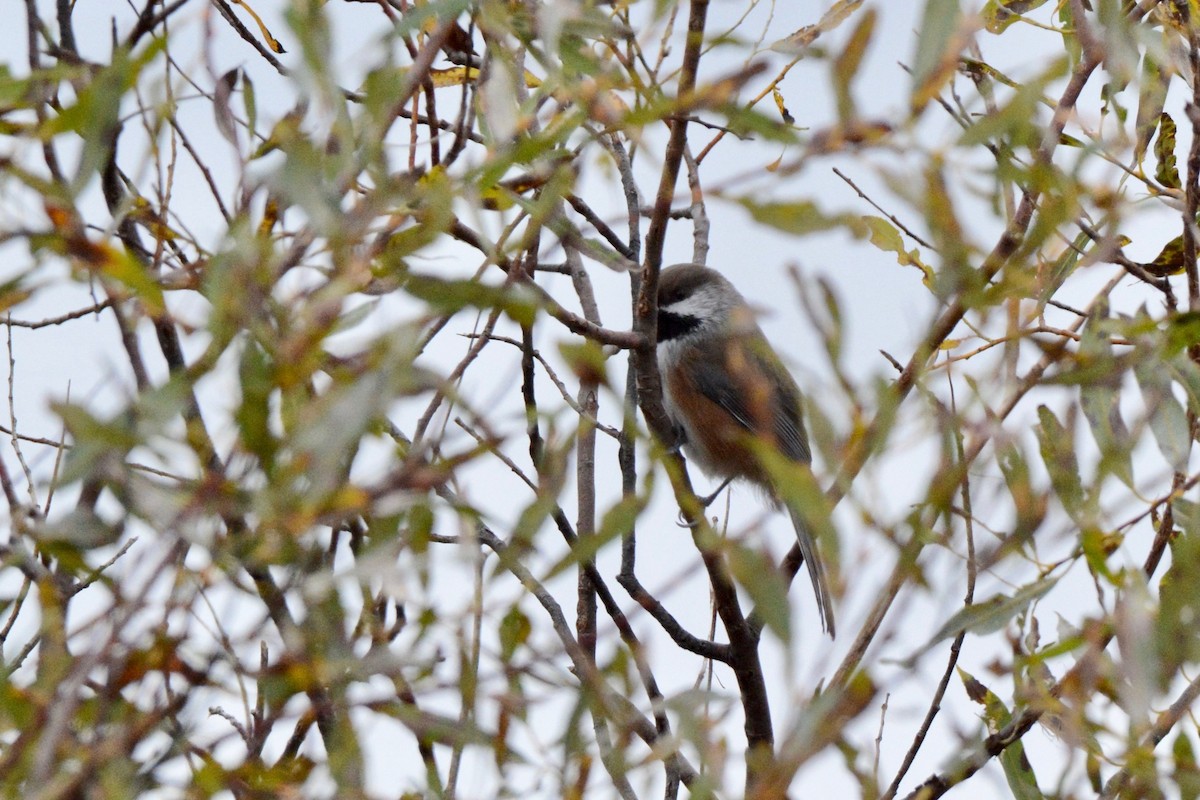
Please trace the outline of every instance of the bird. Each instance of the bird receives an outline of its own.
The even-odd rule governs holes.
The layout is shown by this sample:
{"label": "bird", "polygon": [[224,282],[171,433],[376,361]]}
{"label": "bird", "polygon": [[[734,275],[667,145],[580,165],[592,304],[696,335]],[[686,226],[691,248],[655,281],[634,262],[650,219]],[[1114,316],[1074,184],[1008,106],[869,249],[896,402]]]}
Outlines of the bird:
{"label": "bird", "polygon": [[[723,485],[740,478],[765,491],[777,507],[784,504],[758,454],[765,444],[790,461],[806,465],[812,460],[803,420],[802,395],[797,384],[757,324],[755,314],[743,296],[720,272],[700,264],[686,263],[669,266],[660,272],[657,295],[657,361],[662,381],[664,405],[684,454],[710,476],[724,479]],[[823,630],[833,637],[835,628],[832,599],[813,536],[798,510],[788,508],[815,595]]]}

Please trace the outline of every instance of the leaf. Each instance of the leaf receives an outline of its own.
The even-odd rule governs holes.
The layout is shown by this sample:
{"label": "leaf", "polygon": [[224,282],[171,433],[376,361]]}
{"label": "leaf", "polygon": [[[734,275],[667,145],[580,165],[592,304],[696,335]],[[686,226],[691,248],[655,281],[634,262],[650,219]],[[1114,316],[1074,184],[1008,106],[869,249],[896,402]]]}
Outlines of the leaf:
{"label": "leaf", "polygon": [[[782,92],[777,87],[772,89],[772,97],[781,116],[785,123],[791,125],[795,124],[795,119],[787,108],[785,102]],[[778,160],[775,168],[778,169]],[[774,169],[769,169],[769,171],[774,171]]]}
{"label": "leaf", "polygon": [[1177,139],[1177,126],[1170,114],[1162,112],[1158,127],[1158,133],[1154,147],[1154,154],[1157,162],[1155,174],[1155,179],[1165,186],[1172,188],[1180,189],[1182,185],[1177,166],[1175,151]]}
{"label": "leaf", "polygon": [[1175,677],[1181,667],[1200,661],[1200,627],[1195,623],[1200,617],[1200,596],[1195,589],[1200,583],[1200,509],[1191,503],[1176,501],[1172,507],[1178,524],[1185,534],[1170,539],[1171,565],[1159,583],[1159,604],[1154,622],[1154,637],[1159,684],[1164,687]]}
{"label": "leaf", "polygon": [[1185,470],[1191,448],[1191,433],[1186,411],[1174,394],[1170,371],[1160,359],[1160,353],[1149,353],[1135,361],[1134,374],[1140,386],[1147,410],[1151,431],[1160,451],[1174,471]]}
{"label": "leaf", "polygon": [[1113,587],[1121,586],[1123,578],[1112,572],[1108,565],[1108,558],[1121,544],[1123,537],[1118,534],[1106,534],[1102,531],[1094,527],[1087,527],[1082,530],[1081,537],[1081,548],[1088,566],[1093,573],[1107,579]]}
{"label": "leaf", "polygon": [[1173,778],[1181,800],[1198,800],[1200,796],[1200,770],[1190,738],[1186,731],[1181,730],[1177,734],[1172,744]]}
{"label": "leaf", "polygon": [[[1007,747],[999,757],[1008,783],[1013,796],[1017,800],[1044,800],[1031,765],[1026,757],[1022,742],[1018,740]],[[990,733],[996,733],[1005,727],[1011,720],[1011,714],[1000,698],[981,682],[960,667],[957,670],[970,699],[984,707],[984,719]]]}
{"label": "leaf", "polygon": [[245,0],[232,0],[233,3],[243,8],[247,11],[259,28],[260,32],[270,49],[277,54],[284,54],[286,51],[283,47],[273,36],[265,24],[259,16]]}
{"label": "leaf", "polygon": [[[1163,112],[1171,73],[1155,60],[1151,53],[1147,52],[1143,57],[1139,99],[1135,125],[1136,136],[1134,156],[1137,163],[1141,164],[1151,139],[1164,120],[1169,120],[1172,127],[1169,146],[1172,152],[1174,147],[1174,124],[1170,117]],[[1162,142],[1162,134],[1155,150],[1156,157]],[[1174,169],[1173,151],[1171,157],[1171,169]],[[1164,167],[1160,156],[1159,170]],[[1173,187],[1178,188],[1177,180]]]}
{"label": "leaf", "polygon": [[255,341],[247,341],[243,349],[239,366],[239,383],[242,397],[234,415],[239,431],[241,444],[250,452],[256,455],[267,472],[271,471],[278,446],[275,436],[271,429],[271,396],[276,388],[273,367],[264,349]]}
{"label": "leaf", "polygon": [[72,181],[72,187],[78,191],[108,159],[113,136],[119,127],[122,102],[127,92],[138,83],[141,73],[165,49],[167,37],[156,37],[136,55],[123,48],[118,48],[111,57],[111,64],[88,74],[92,80],[77,84],[76,102],[48,120],[41,133],[45,136],[70,131],[78,134],[84,144],[78,170]]}
{"label": "leaf", "polygon": [[994,113],[983,115],[963,132],[959,142],[965,146],[983,144],[1009,138],[1018,144],[1036,145],[1041,131],[1036,122],[1036,113],[1039,105],[1045,104],[1044,90],[1047,83],[1061,74],[1065,68],[1065,61],[1061,59],[1052,63],[1037,79],[1018,86],[1010,101]]}
{"label": "leaf", "polygon": [[863,0],[837,0],[824,14],[818,23],[805,26],[773,44],[770,49],[775,51],[794,55],[799,53],[809,46],[821,35],[835,29],[863,4]]}
{"label": "leaf", "polygon": [[958,0],[926,0],[925,8],[913,63],[913,73],[910,103],[914,115],[918,113],[936,96],[955,73],[959,52],[967,41],[961,34],[962,11]]}
{"label": "leaf", "polygon": [[487,309],[500,308],[515,321],[521,324],[531,324],[536,314],[536,304],[529,292],[518,286],[506,285],[489,285],[477,280],[449,280],[421,274],[410,273],[406,276],[403,288],[411,295],[424,301],[440,312],[454,312],[470,307]]}
{"label": "leaf", "polygon": [[1020,546],[1041,524],[1045,518],[1047,507],[1046,495],[1036,491],[1032,484],[1029,468],[1024,456],[1015,444],[1010,443],[997,448],[997,461],[1011,495],[1016,513],[1015,525],[1006,546]]}
{"label": "leaf", "polygon": [[1101,469],[1116,476],[1128,486],[1133,487],[1133,474],[1130,435],[1119,411],[1119,387],[1122,370],[1110,351],[1108,306],[1101,301],[1083,328],[1080,345],[1080,360],[1093,374],[1087,382],[1080,385],[1080,404],[1101,454]]}
{"label": "leaf", "polygon": [[904,241],[899,230],[889,221],[881,217],[869,215],[863,215],[862,220],[866,226],[870,243],[881,250],[895,254],[897,263],[903,266],[913,266],[922,272],[924,281],[932,280],[933,276],[932,268],[925,264],[920,257],[920,251],[915,248],[911,250],[905,250]]}
{"label": "leaf", "polygon": [[607,544],[630,533],[633,529],[638,517],[646,507],[647,496],[635,495],[623,495],[612,507],[605,512],[598,528],[593,535],[577,538],[569,552],[549,569],[541,579],[545,583],[563,572],[580,564],[592,562],[599,551]]}
{"label": "leaf", "polygon": [[1041,7],[1047,0],[989,0],[980,13],[986,30],[993,34],[1000,34],[1019,19],[1021,15]]}
{"label": "leaf", "polygon": [[1056,294],[1066,280],[1074,271],[1081,257],[1086,250],[1092,239],[1085,233],[1080,233],[1047,270],[1039,267],[1038,274],[1037,314],[1041,313],[1050,299]]}
{"label": "leaf", "polygon": [[746,197],[736,198],[738,203],[744,207],[756,221],[789,233],[801,235],[840,228],[846,228],[858,236],[866,235],[867,229],[861,218],[856,215],[846,214],[827,215],[813,201],[803,200],[762,203]]}
{"label": "leaf", "polygon": [[791,612],[787,586],[781,574],[772,561],[762,552],[736,543],[728,551],[728,562],[732,575],[753,601],[756,612],[760,614],[765,624],[785,643],[791,641]]}
{"label": "leaf", "polygon": [[532,632],[532,624],[527,616],[518,605],[513,604],[500,622],[499,629],[501,648],[501,657],[504,662],[510,662],[518,647],[526,643]]}
{"label": "leaf", "polygon": [[1182,234],[1167,242],[1153,260],[1140,264],[1144,269],[1156,277],[1162,278],[1183,273],[1186,267],[1184,253],[1184,243]]}
{"label": "leaf", "polygon": [[559,343],[559,352],[574,374],[578,378],[584,383],[592,385],[609,385],[607,372],[607,357],[602,346],[596,342],[589,339]]}
{"label": "leaf", "polygon": [[247,119],[247,130],[252,141],[254,140],[257,123],[257,100],[253,82],[245,70],[242,70],[241,78],[242,80],[242,87],[243,109]]}
{"label": "leaf", "polygon": [[231,144],[237,147],[238,141],[236,121],[230,107],[230,100],[233,90],[237,83],[240,68],[235,68],[228,71],[218,79],[213,94],[212,105],[216,126],[220,134]]}
{"label": "leaf", "polygon": [[1059,578],[1045,578],[1021,588],[1010,596],[998,594],[984,601],[970,605],[960,610],[947,620],[928,642],[908,658],[900,662],[903,666],[912,668],[919,657],[939,643],[967,632],[979,634],[991,633],[1001,629],[1033,602],[1045,595],[1055,586]]}
{"label": "leaf", "polygon": [[1183,387],[1187,397],[1188,408],[1193,413],[1200,414],[1200,367],[1190,360],[1185,353],[1178,353],[1166,363],[1173,380]]}
{"label": "leaf", "polygon": [[859,69],[875,28],[877,17],[877,9],[869,8],[860,18],[849,38],[843,51],[833,62],[833,79],[839,119],[844,122],[856,117],[854,106],[850,91],[850,86]]}
{"label": "leaf", "polygon": [[1076,523],[1082,523],[1080,519],[1085,497],[1076,456],[1073,433],[1065,428],[1047,406],[1041,404],[1038,408],[1039,423],[1034,430],[1039,442],[1040,454],[1049,474],[1052,487],[1066,511]]}

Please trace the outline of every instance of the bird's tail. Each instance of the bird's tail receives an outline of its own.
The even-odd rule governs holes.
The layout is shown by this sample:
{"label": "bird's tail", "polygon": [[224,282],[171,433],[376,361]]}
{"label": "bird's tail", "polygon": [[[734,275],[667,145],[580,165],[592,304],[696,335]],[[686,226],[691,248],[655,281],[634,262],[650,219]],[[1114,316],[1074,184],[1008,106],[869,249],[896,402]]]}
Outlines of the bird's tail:
{"label": "bird's tail", "polygon": [[832,639],[835,635],[835,626],[832,601],[827,584],[824,569],[817,550],[815,541],[801,515],[797,510],[789,509],[800,549],[812,583],[817,602],[823,629]]}

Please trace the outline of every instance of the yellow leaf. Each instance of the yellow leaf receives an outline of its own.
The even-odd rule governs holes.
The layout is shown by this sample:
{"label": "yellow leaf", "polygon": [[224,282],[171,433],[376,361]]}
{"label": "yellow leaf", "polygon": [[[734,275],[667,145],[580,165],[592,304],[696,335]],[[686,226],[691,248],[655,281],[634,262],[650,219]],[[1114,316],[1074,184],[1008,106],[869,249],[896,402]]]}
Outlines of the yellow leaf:
{"label": "yellow leaf", "polygon": [[250,15],[258,26],[263,37],[266,41],[269,48],[276,54],[282,54],[286,52],[282,45],[275,39],[256,12],[243,0],[233,0],[234,3],[244,8]]}
{"label": "yellow leaf", "polygon": [[794,117],[790,113],[786,107],[783,96],[777,87],[772,90],[773,98],[784,122],[790,125],[795,123]]}
{"label": "yellow leaf", "polygon": [[431,69],[429,75],[434,87],[439,88],[464,84],[474,81],[478,77],[479,71],[476,67],[460,66],[446,69]]}

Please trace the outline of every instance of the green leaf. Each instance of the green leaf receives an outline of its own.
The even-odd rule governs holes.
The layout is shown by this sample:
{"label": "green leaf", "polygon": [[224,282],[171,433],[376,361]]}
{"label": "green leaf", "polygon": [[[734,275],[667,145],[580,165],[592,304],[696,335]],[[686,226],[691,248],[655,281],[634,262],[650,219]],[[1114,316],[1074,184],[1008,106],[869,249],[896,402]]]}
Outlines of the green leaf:
{"label": "green leaf", "polygon": [[771,480],[772,485],[778,487],[784,504],[798,513],[815,541],[820,543],[822,553],[827,556],[827,567],[836,567],[838,548],[838,535],[832,521],[832,508],[825,494],[808,465],[796,462],[784,456],[766,442],[755,441],[750,443],[755,455]]}
{"label": "green leaf", "polygon": [[843,122],[854,119],[856,115],[853,101],[850,91],[850,86],[860,67],[875,28],[878,12],[873,8],[868,8],[860,17],[842,52],[833,63],[833,79],[839,119]]}
{"label": "green leaf", "polygon": [[1037,123],[1037,111],[1039,106],[1045,102],[1044,91],[1047,83],[1061,76],[1066,66],[1066,59],[1057,59],[1037,78],[1019,86],[1007,104],[993,113],[984,115],[963,132],[959,142],[965,147],[1009,139],[1015,143],[1032,147],[1038,145],[1041,129]]}
{"label": "green leaf", "polygon": [[103,165],[108,157],[113,136],[119,127],[122,104],[126,94],[136,85],[142,72],[166,48],[166,37],[156,37],[136,55],[121,46],[112,55],[110,64],[97,70],[84,73],[91,81],[78,81],[76,103],[65,108],[56,116],[49,119],[44,133],[51,135],[69,131],[78,134],[83,143],[82,154],[77,172],[71,182],[73,191],[77,193]]}
{"label": "green leaf", "polygon": [[926,0],[924,12],[913,61],[913,73],[910,103],[914,113],[918,113],[936,96],[955,73],[959,51],[966,41],[961,34],[962,11],[959,0]]}
{"label": "green leaf", "polygon": [[1088,249],[1092,241],[1090,236],[1085,233],[1080,233],[1048,269],[1038,269],[1038,290],[1037,294],[1038,312],[1040,313],[1048,302],[1058,291],[1074,271],[1078,264],[1080,258]]}
{"label": "green leaf", "polygon": [[576,539],[569,553],[554,564],[541,579],[545,583],[566,570],[580,564],[594,561],[596,555],[606,544],[631,532],[638,517],[645,508],[647,501],[646,496],[636,495],[625,495],[604,513],[598,530],[591,536],[582,536]]}
{"label": "green leaf", "polygon": [[1162,278],[1183,273],[1186,268],[1183,237],[1181,235],[1173,238],[1166,243],[1152,261],[1140,264],[1144,269],[1152,275]]}
{"label": "green leaf", "polygon": [[[1147,52],[1143,57],[1139,99],[1135,125],[1136,137],[1134,155],[1137,164],[1141,163],[1155,130],[1160,128],[1163,118],[1170,120],[1170,116],[1163,112],[1171,73],[1157,62],[1151,53]],[[1170,133],[1170,150],[1174,150],[1174,129]],[[1162,158],[1159,157],[1159,169],[1163,167]],[[1171,160],[1173,169],[1174,156],[1172,152]],[[1154,152],[1158,156],[1159,144]],[[1160,133],[1160,146],[1163,137]],[[1175,124],[1171,121],[1172,129]]]}
{"label": "green leaf", "polygon": [[1045,595],[1055,586],[1059,579],[1054,577],[1040,580],[1021,588],[1010,596],[998,594],[984,601],[965,607],[953,615],[923,647],[901,663],[908,667],[914,666],[917,659],[937,644],[966,632],[981,634],[992,633],[1005,627],[1011,619],[1023,611],[1033,602]]}
{"label": "green leaf", "polygon": [[1063,507],[1075,522],[1080,524],[1085,497],[1075,449],[1073,432],[1066,429],[1047,406],[1041,404],[1038,408],[1039,423],[1034,430],[1038,439],[1041,456],[1049,474],[1052,486]]}
{"label": "green leaf", "polygon": [[254,86],[247,70],[243,69],[241,73],[243,106],[247,121],[247,129],[250,141],[252,145],[256,139],[257,111],[257,101]]}
{"label": "green leaf", "polygon": [[925,282],[931,280],[933,276],[933,270],[921,260],[919,250],[915,248],[911,250],[905,250],[904,241],[899,230],[889,221],[881,217],[869,215],[864,215],[861,219],[865,225],[869,242],[882,251],[895,254],[897,263],[903,266],[913,266],[917,268],[923,273]]}
{"label": "green leaf", "polygon": [[787,585],[773,561],[763,552],[738,544],[733,544],[728,550],[728,561],[731,573],[739,585],[747,592],[766,625],[785,643],[791,641],[791,613]]}
{"label": "green leaf", "polygon": [[442,313],[459,311],[470,307],[486,309],[499,308],[519,324],[532,324],[536,314],[536,302],[530,293],[518,286],[486,284],[478,280],[450,280],[422,274],[409,273],[404,281],[403,288],[411,295],[429,304],[435,310]]}
{"label": "green leaf", "polygon": [[[1044,800],[1031,765],[1027,758],[1021,741],[1017,741],[1007,747],[999,757],[1010,789],[1015,800]],[[1000,698],[986,686],[960,667],[958,672],[970,699],[984,707],[984,719],[990,733],[996,733],[1005,727],[1011,720],[1011,714]]]}
{"label": "green leaf", "polygon": [[1028,465],[1019,448],[1013,442],[997,448],[997,461],[1011,495],[1016,513],[1016,522],[1009,541],[1019,547],[1041,524],[1045,517],[1047,509],[1047,501],[1045,495],[1036,491],[1033,486]]}
{"label": "green leaf", "polygon": [[1000,34],[1019,19],[1021,15],[1041,7],[1048,0],[988,0],[981,13],[981,17],[988,32],[994,34]]}
{"label": "green leaf", "polygon": [[1081,537],[1081,548],[1089,568],[1096,575],[1103,576],[1112,586],[1121,586],[1122,580],[1120,576],[1112,572],[1108,565],[1107,560],[1112,551],[1116,548],[1123,539],[1118,535],[1109,535],[1094,527],[1087,527],[1082,530]]}
{"label": "green leaf", "polygon": [[864,236],[869,232],[859,216],[850,214],[826,214],[814,202],[806,200],[761,203],[748,197],[737,198],[737,202],[747,210],[755,221],[788,233],[801,235],[841,228],[847,228],[857,236]]}
{"label": "green leaf", "polygon": [[1200,796],[1200,767],[1197,763],[1195,753],[1188,732],[1180,730],[1172,743],[1173,776],[1180,800],[1198,800]]}
{"label": "green leaf", "polygon": [[1155,179],[1165,186],[1178,189],[1182,187],[1181,179],[1178,171],[1175,154],[1177,138],[1177,126],[1169,113],[1162,112],[1158,125],[1158,135],[1155,141],[1154,154],[1157,162],[1155,174]]}
{"label": "green leaf", "polygon": [[249,340],[243,348],[239,368],[239,382],[242,398],[234,416],[238,425],[241,441],[248,451],[256,455],[267,472],[271,472],[278,443],[270,425],[271,416],[270,403],[271,396],[277,388],[272,364],[264,349],[256,342]]}
{"label": "green leaf", "polygon": [[1197,663],[1200,659],[1200,599],[1195,587],[1200,586],[1200,520],[1200,509],[1193,504],[1176,501],[1173,505],[1176,521],[1185,533],[1170,540],[1171,565],[1159,583],[1159,605],[1154,625],[1154,639],[1157,652],[1158,682],[1164,689],[1184,665]]}
{"label": "green leaf", "polygon": [[1151,431],[1160,451],[1174,471],[1185,470],[1191,448],[1191,433],[1186,411],[1174,394],[1170,372],[1156,351],[1137,359],[1134,365],[1134,374],[1140,386],[1147,409]]}
{"label": "green leaf", "polygon": [[1080,404],[1101,454],[1101,470],[1115,475],[1128,486],[1133,487],[1132,445],[1130,435],[1119,411],[1119,388],[1122,372],[1111,351],[1110,335],[1111,321],[1107,315],[1108,309],[1106,303],[1099,303],[1083,329],[1080,345],[1080,360],[1095,371],[1093,379],[1080,385]]}
{"label": "green leaf", "polygon": [[501,647],[501,657],[503,661],[509,662],[515,654],[517,648],[527,642],[532,632],[532,624],[527,615],[522,612],[518,605],[513,604],[500,622],[499,630]]}

